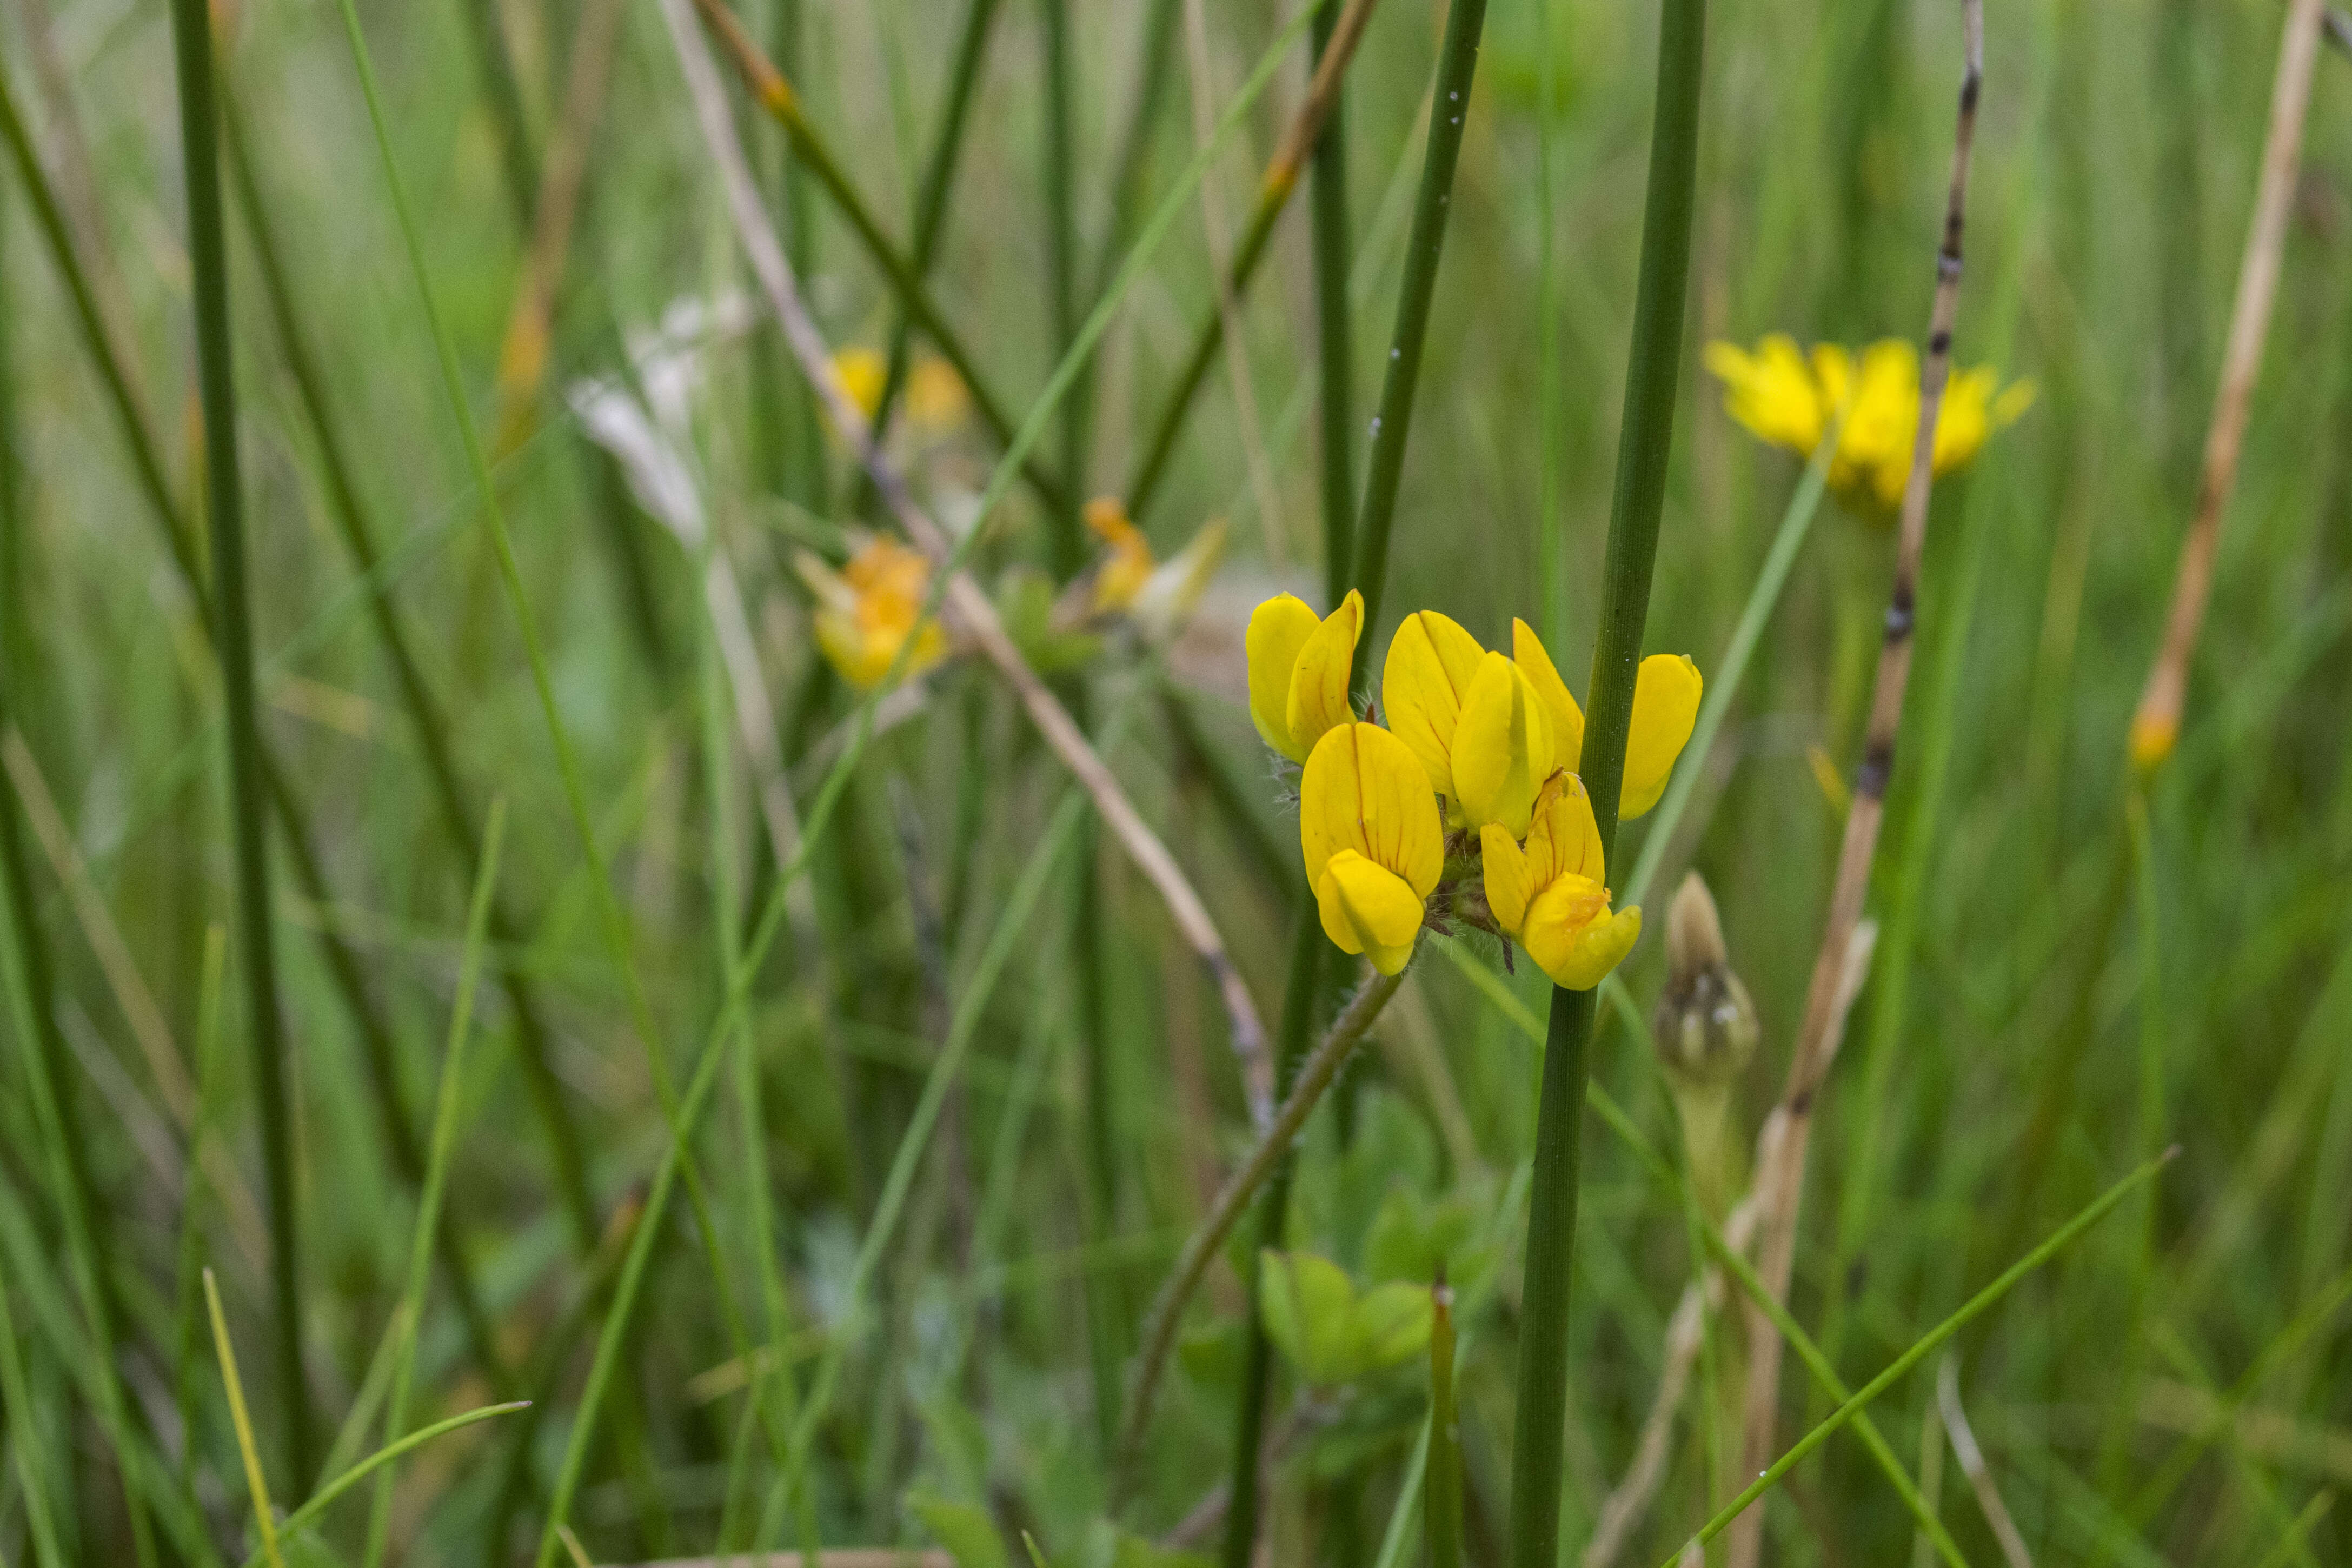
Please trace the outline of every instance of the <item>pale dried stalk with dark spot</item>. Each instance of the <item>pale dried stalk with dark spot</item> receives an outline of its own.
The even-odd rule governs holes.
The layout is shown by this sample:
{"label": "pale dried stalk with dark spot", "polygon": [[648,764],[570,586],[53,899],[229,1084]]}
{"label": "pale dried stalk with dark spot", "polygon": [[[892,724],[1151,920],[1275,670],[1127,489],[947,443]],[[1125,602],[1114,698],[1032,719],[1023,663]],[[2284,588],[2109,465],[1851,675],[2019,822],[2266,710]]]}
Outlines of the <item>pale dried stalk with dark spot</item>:
{"label": "pale dried stalk with dark spot", "polygon": [[[1965,67],[1958,99],[1956,135],[1912,463],[1902,500],[1895,566],[1862,760],[1856,774],[1828,915],[1808,991],[1806,1007],[1777,1116],[1786,1121],[1753,1185],[1759,1206],[1759,1273],[1776,1300],[1785,1301],[1790,1275],[1813,1103],[1833,1058],[1867,952],[1856,963],[1855,941],[1880,830],[1912,656],[1916,593],[1932,488],[1935,434],[1949,371],[1962,258],[1966,195],[1982,76],[1983,23],[1981,0],[1966,0],[1963,9]],[[1745,1394],[1740,1474],[1755,1474],[1768,1464],[1774,1441],[1781,1339],[1765,1313],[1752,1307],[1748,1314],[1750,1364]],[[1729,1568],[1754,1568],[1761,1546],[1762,1510],[1749,1509],[1731,1524]]]}
{"label": "pale dried stalk with dark spot", "polygon": [[2325,6],[2322,0],[2290,0],[2281,44],[2261,171],[2238,282],[2219,388],[2206,441],[2195,513],[2181,548],[2164,636],[2130,725],[2128,748],[2135,768],[2150,771],[2168,757],[2179,734],[2189,670],[2210,595],[2221,518],[2234,488],[2250,405],[2279,279]]}
{"label": "pale dried stalk with dark spot", "polygon": [[[1256,1008],[1215,924],[1171,853],[1147,825],[1066,710],[1021,656],[983,591],[968,574],[958,569],[946,584],[945,605],[950,616],[1006,681],[1052,751],[1088,795],[1097,813],[1163,900],[1176,926],[1215,981],[1226,1006],[1233,1049],[1240,1061],[1256,1125],[1265,1127],[1272,1116],[1272,1068]],[[833,369],[831,353],[806,309],[741,149],[715,63],[696,25],[690,0],[661,0],[709,149],[719,171],[737,233],[793,353],[836,431],[857,457],[887,507],[909,539],[937,563],[949,562],[951,543],[940,527],[915,502],[903,479],[876,446],[869,426]]]}

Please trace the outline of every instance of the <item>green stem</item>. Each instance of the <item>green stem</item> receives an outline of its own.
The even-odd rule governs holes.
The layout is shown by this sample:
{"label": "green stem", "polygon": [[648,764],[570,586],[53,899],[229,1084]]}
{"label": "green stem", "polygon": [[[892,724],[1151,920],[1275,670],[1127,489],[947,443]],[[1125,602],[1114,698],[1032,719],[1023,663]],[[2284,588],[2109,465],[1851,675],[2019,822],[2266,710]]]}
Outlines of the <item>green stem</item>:
{"label": "green stem", "polygon": [[[381,557],[309,331],[296,305],[291,280],[255,166],[236,100],[224,78],[221,109],[227,161],[267,300],[297,394],[315,441],[331,515],[365,592],[369,618],[419,746],[445,834],[464,867],[477,866],[482,858],[482,837],[459,779],[448,740],[455,729],[426,682],[392,595],[393,582],[380,570]],[[549,1138],[560,1194],[582,1249],[594,1246],[595,1220],[577,1133],[564,1106],[533,990],[515,958],[514,924],[494,902],[490,940],[503,955],[502,980],[511,1005],[524,1081]],[[444,1217],[441,1247],[444,1267],[493,1389],[503,1391],[504,1373],[454,1217]],[[379,1101],[394,1162],[412,1188],[420,1183],[425,1163],[394,1078],[378,1071]]]}
{"label": "green stem", "polygon": [[[1333,606],[1340,602],[1352,577],[1355,526],[1351,317],[1347,284],[1350,257],[1345,130],[1345,93],[1336,93],[1313,151],[1310,167],[1310,247],[1317,309],[1326,599]],[[1318,63],[1328,49],[1341,10],[1335,3],[1318,8],[1313,25],[1314,49]]]}
{"label": "green stem", "polygon": [[[1048,211],[1047,268],[1056,353],[1066,353],[1076,331],[1079,318],[1072,118],[1073,89],[1068,36],[1070,23],[1068,0],[1040,0],[1045,79],[1044,177]],[[1066,583],[1082,570],[1087,553],[1079,511],[1086,486],[1083,447],[1087,427],[1085,399],[1065,399],[1061,405],[1063,494],[1050,519],[1051,557],[1055,578]]]}
{"label": "green stem", "polygon": [[[1715,1539],[1737,1517],[1870,1404],[1960,1330],[2002,1298],[2016,1284],[2079,1237],[2170,1161],[2171,1151],[2139,1166],[2010,1268],[1845,1401],[1710,1520],[1691,1542],[1699,1546]],[[1661,1568],[1673,1568],[1682,1553],[1676,1552]]]}
{"label": "green stem", "polygon": [[1444,1282],[1443,1268],[1433,1289],[1433,1318],[1430,1349],[1431,1384],[1430,1442],[1425,1478],[1425,1518],[1431,1568],[1460,1568],[1462,1553],[1462,1461],[1458,1416],[1454,1395],[1455,1338],[1452,1319],[1453,1293]]}
{"label": "green stem", "polygon": [[[696,0],[750,83],[761,108],[783,129],[798,159],[826,192],[913,322],[931,342],[961,379],[977,411],[1000,445],[1011,448],[1015,428],[1000,399],[991,389],[960,335],[948,321],[914,263],[892,242],[828,145],[809,118],[793,86],[756,47],[721,0]],[[1065,484],[1025,454],[1019,471],[1049,510],[1063,505]]]}
{"label": "green stem", "polygon": [[1130,117],[1122,136],[1112,195],[1110,220],[1103,238],[1095,275],[1094,293],[1098,298],[1108,290],[1142,210],[1143,190],[1166,85],[1172,76],[1173,48],[1181,0],[1151,0],[1140,29],[1142,45]]}
{"label": "green stem", "polygon": [[[1258,1308],[1260,1263],[1265,1249],[1284,1246],[1288,1196],[1296,1167],[1295,1148],[1286,1143],[1259,1202],[1256,1232],[1244,1269],[1245,1300],[1249,1304],[1248,1332],[1236,1421],[1223,1559],[1223,1568],[1248,1568],[1254,1555],[1257,1531],[1259,1458],[1272,1364],[1272,1346]],[[1326,940],[1311,908],[1298,914],[1277,1037],[1276,1065],[1277,1103],[1287,1099],[1312,1037]]]}
{"label": "green stem", "polygon": [[[1580,772],[1590,792],[1604,861],[1614,849],[1623,763],[1665,485],[1679,368],[1695,180],[1706,0],[1664,0],[1649,180],[1623,420]],[[1553,990],[1542,1074],[1527,1246],[1508,1537],[1510,1568],[1552,1568],[1558,1557],[1571,1267],[1577,1207],[1580,1131],[1594,1012],[1594,993]]]}
{"label": "green stem", "polygon": [[1428,137],[1392,336],[1379,403],[1370,427],[1369,468],[1354,540],[1354,584],[1364,598],[1364,632],[1357,646],[1351,685],[1362,689],[1383,600],[1390,542],[1429,315],[1447,226],[1454,172],[1467,121],[1486,0],[1452,0],[1435,80]]}
{"label": "green stem", "polygon": [[[472,1033],[474,1003],[482,965],[503,840],[503,800],[492,804],[472,899],[437,1095],[428,1159],[421,1189],[396,1325],[390,1392],[383,1423],[388,1443],[404,1436],[419,1323],[429,1282],[434,1237],[441,1234],[440,1207],[456,1137],[467,1047]],[[372,1501],[362,1561],[365,1568],[379,1568],[388,1540],[394,1472],[387,1467],[379,1477]]]}
{"label": "green stem", "polygon": [[514,63],[501,21],[499,0],[463,0],[469,32],[482,77],[482,90],[497,132],[501,174],[517,230],[527,240],[531,231],[539,178]]}
{"label": "green stem", "polygon": [[314,1462],[311,1415],[301,1356],[298,1203],[268,860],[266,781],[258,729],[238,460],[209,16],[203,0],[173,0],[173,16],[194,279],[217,655],[226,701],[238,916],[254,1076],[259,1108],[271,1241],[273,1310],[286,1458],[296,1492],[309,1489]]}
{"label": "green stem", "polygon": [[[926,163],[917,202],[910,263],[917,275],[927,279],[935,261],[985,47],[1000,0],[971,0],[950,68],[948,86],[938,138]],[[886,378],[874,419],[876,429],[887,429],[906,380],[910,356],[911,321],[903,307],[893,324]],[[1066,103],[1055,110],[1066,137]],[[810,276],[798,257],[793,258],[796,276]],[[861,492],[871,490],[870,479],[861,479]]]}

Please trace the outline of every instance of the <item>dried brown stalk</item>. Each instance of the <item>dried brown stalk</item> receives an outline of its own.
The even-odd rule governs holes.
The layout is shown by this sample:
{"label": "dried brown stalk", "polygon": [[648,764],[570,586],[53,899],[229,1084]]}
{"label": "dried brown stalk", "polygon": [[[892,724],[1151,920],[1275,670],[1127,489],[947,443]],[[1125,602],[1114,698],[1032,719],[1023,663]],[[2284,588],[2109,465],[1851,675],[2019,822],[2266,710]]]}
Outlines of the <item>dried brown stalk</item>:
{"label": "dried brown stalk", "polygon": [[552,310],[565,268],[590,149],[605,100],[625,0],[588,0],[571,52],[564,101],[533,204],[531,240],[502,341],[499,380],[501,405],[499,426],[500,447],[511,446],[522,434],[543,378],[549,355]]}
{"label": "dried brown stalk", "polygon": [[[1214,921],[1167,848],[1147,825],[1070,715],[1018,652],[984,592],[967,573],[955,571],[945,586],[948,614],[1010,686],[1051,750],[1087,793],[1103,820],[1164,901],[1174,922],[1213,978],[1225,1003],[1233,1049],[1239,1058],[1256,1123],[1264,1127],[1272,1117],[1272,1068],[1257,1009]],[[743,155],[715,63],[694,19],[690,0],[662,0],[662,7],[710,152],[719,168],[739,237],[801,370],[820,397],[831,423],[856,454],[906,535],[938,563],[949,561],[951,547],[945,532],[914,500],[902,479],[874,442],[866,422],[833,370],[831,353],[808,312]]]}
{"label": "dried brown stalk", "polygon": [[2257,191],[2240,272],[2220,383],[2205,447],[2195,514],[2182,545],[2163,639],[2130,725],[2129,752],[2136,769],[2152,771],[2170,754],[2179,735],[2189,671],[2210,595],[2222,514],[2233,490],[2249,410],[2279,278],[2325,5],[2322,0],[2291,0],[2283,34]]}
{"label": "dried brown stalk", "polygon": [[2033,1568],[2032,1557],[2003,1501],[1971,1429],[1959,1397],[1957,1358],[1947,1353],[1939,1366],[1937,1382],[1938,1413],[1961,1468],[1975,1492],[1990,1526],[2011,1568]]}
{"label": "dried brown stalk", "polygon": [[[1902,501],[1896,559],[1862,761],[1857,770],[1830,907],[1784,1090],[1774,1117],[1785,1122],[1754,1183],[1759,1210],[1759,1274],[1777,1301],[1786,1302],[1813,1106],[1843,1035],[1844,1018],[1867,963],[1869,942],[1860,919],[1881,826],[1913,650],[1917,582],[1927,530],[1935,435],[1948,376],[1962,258],[1966,195],[1982,76],[1983,0],[1964,0],[1963,17],[1965,66],[1958,99],[1956,133],[1913,458]],[[1775,1435],[1781,1339],[1759,1308],[1748,1313],[1750,1362],[1744,1402],[1741,1474],[1756,1474],[1769,1461]],[[1727,1560],[1732,1568],[1755,1568],[1760,1550],[1763,1510],[1750,1508],[1731,1524]]]}

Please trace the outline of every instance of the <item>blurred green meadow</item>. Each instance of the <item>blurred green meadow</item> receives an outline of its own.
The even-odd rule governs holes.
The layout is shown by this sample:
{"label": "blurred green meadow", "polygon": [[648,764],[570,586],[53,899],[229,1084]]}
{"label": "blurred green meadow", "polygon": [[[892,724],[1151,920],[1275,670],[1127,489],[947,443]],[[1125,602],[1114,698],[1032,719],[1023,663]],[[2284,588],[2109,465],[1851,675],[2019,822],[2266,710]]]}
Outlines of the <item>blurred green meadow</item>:
{"label": "blurred green meadow", "polygon": [[[892,530],[819,407],[747,262],[655,0],[368,0],[358,8],[420,255],[481,443],[516,575],[499,551],[438,364],[341,15],[333,3],[213,0],[237,447],[258,738],[269,754],[258,796],[204,606],[219,595],[173,7],[151,0],[12,0],[0,5],[0,873],[5,873],[5,1050],[0,1050],[0,1561],[224,1563],[634,1562],[769,1551],[836,1565],[1249,1562],[1234,1452],[1264,1376],[1256,1560],[1283,1565],[1412,1563],[1459,1433],[1458,1557],[1523,1568],[1507,1519],[1542,1023],[1551,987],[1472,927],[1426,932],[1392,1002],[1297,1140],[1279,1247],[1224,1238],[1123,1485],[1114,1443],[1149,1308],[1255,1131],[1226,1007],[1156,886],[953,625],[865,701],[900,634],[862,674],[820,646],[824,616],[869,612],[868,541]],[[1871,1416],[1948,1531],[1938,1544],[1847,1426],[1755,1502],[1773,1563],[2352,1563],[2352,55],[2317,58],[2281,273],[2176,752],[2136,775],[2126,757],[2133,710],[2162,637],[2245,243],[2284,20],[2280,0],[1990,1],[1955,363],[2034,384],[2032,404],[1936,488],[1919,575],[1918,641],[1864,912],[1877,923],[1866,980],[1813,1108],[1789,1311],[1859,1387],[2143,1160],[2178,1145],[2158,1174],[1873,1400]],[[1327,610],[1323,320],[1344,325],[1347,493],[1359,495],[1402,294],[1446,5],[1381,0],[1343,78],[1344,252],[1318,257],[1302,178],[1131,538],[1077,521],[1087,498],[1127,496],[1305,94],[1311,50],[1296,13],[1237,0],[736,0],[744,29],[901,257],[914,252],[929,171],[941,169],[929,295],[1016,428],[1139,236],[1148,242],[1096,352],[1037,435],[1045,487],[993,472],[1006,447],[933,335],[917,330],[912,413],[886,443],[919,500],[956,532],[1023,654],[1096,739],[1127,798],[1166,842],[1270,1032],[1318,1037],[1360,975],[1328,946],[1301,971],[1297,772],[1279,767],[1250,722],[1244,626],[1280,590]],[[1685,311],[1661,535],[1643,647],[1690,655],[1726,716],[1678,764],[1683,801],[1627,825],[1609,858],[1621,906],[1642,867],[1644,934],[1601,993],[1568,1347],[1560,1559],[1591,1562],[1649,1421],[1655,1467],[1606,1560],[1666,1562],[1752,1476],[1737,1472],[1748,1329],[1736,1286],[1677,1358],[1672,1320],[1783,1089],[1859,765],[1896,531],[1887,516],[1806,490],[1804,464],[1725,414],[1706,345],[1925,342],[1961,69],[1961,6],[1899,0],[1717,1],[1708,10]],[[1513,616],[1538,629],[1579,697],[1601,616],[1654,104],[1660,24],[1651,5],[1492,0],[1465,117],[1395,511],[1373,660],[1406,613],[1432,608],[1507,647]],[[818,327],[860,377],[891,352],[903,290],[720,49],[741,138]],[[1667,907],[1686,870],[1711,888],[1754,1048],[1694,1121],[1692,1079],[1661,1060]],[[284,1105],[273,1111],[255,1047],[238,810],[266,815]],[[262,1542],[247,1457],[280,1519],[397,1437],[488,1405],[530,1403],[457,1426]],[[1839,1406],[1792,1355],[1779,1378],[1776,1458]],[[1447,1279],[1457,1357],[1453,1423],[1430,1421],[1432,1278]],[[1273,50],[1272,79],[1214,149],[1196,195],[1188,160]],[[959,60],[978,51],[951,163],[940,163]],[[234,1416],[202,1270],[235,1356],[251,1433]],[[1778,599],[1758,595],[1769,550],[1803,531]],[[1120,562],[1165,571],[1133,602],[1103,597]],[[1763,628],[1743,670],[1723,671],[1743,610]],[[692,1180],[667,1163],[683,1099]]]}

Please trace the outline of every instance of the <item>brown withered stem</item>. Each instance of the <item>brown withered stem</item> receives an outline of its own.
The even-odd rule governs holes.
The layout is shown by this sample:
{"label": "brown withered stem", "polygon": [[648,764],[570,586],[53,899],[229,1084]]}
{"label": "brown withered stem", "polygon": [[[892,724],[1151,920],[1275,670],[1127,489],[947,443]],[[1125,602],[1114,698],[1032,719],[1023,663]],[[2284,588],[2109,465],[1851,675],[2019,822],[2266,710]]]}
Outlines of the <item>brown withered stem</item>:
{"label": "brown withered stem", "polygon": [[2321,0],[2291,0],[2284,24],[2257,189],[2240,272],[2221,373],[2204,449],[2196,510],[2180,552],[2164,636],[2130,725],[2128,747],[2135,770],[2150,773],[2169,755],[2178,738],[2189,671],[2210,595],[2222,514],[2233,490],[2252,391],[2275,296],[2325,7]]}
{"label": "brown withered stem", "polygon": [[[1848,1007],[1866,969],[1868,944],[1860,918],[1879,835],[1913,651],[1917,584],[1929,509],[1935,434],[1948,375],[1960,277],[1967,187],[1982,76],[1983,16],[1981,0],[1966,0],[1963,18],[1965,66],[1958,99],[1956,134],[1912,465],[1902,500],[1895,566],[1862,761],[1857,770],[1830,907],[1778,1116],[1786,1119],[1782,1136],[1773,1141],[1754,1187],[1759,1207],[1759,1271],[1776,1301],[1787,1299],[1813,1104],[1837,1047]],[[1781,1339],[1760,1309],[1748,1313],[1750,1363],[1745,1399],[1740,1474],[1756,1474],[1769,1461],[1775,1433]],[[1762,1511],[1750,1508],[1732,1523],[1727,1561],[1732,1568],[1754,1568],[1760,1550]]]}

